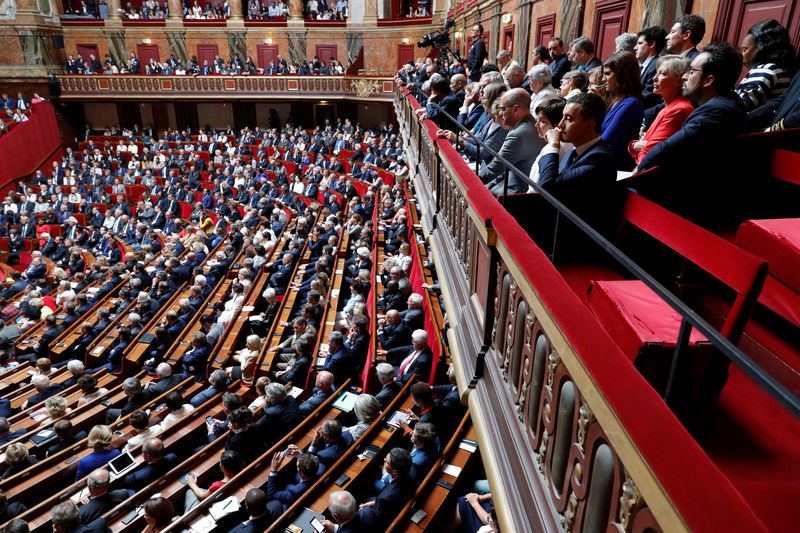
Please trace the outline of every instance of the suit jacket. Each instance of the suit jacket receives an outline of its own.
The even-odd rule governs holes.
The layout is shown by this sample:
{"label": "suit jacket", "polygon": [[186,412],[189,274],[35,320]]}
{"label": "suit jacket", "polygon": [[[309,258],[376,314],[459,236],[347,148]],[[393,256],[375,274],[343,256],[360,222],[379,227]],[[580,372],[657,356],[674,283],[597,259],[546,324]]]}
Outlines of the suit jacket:
{"label": "suit jacket", "polygon": [[168,391],[183,381],[184,377],[179,374],[174,374],[167,377],[162,378],[155,382],[146,389],[146,392],[151,399],[161,395]]}
{"label": "suit jacket", "polygon": [[385,409],[397,395],[402,387],[396,380],[383,386],[379,392],[375,396],[381,407],[381,409]]}
{"label": "suit jacket", "polygon": [[396,327],[387,324],[379,335],[380,344],[383,349],[388,350],[401,346],[408,346],[411,342],[411,331],[407,324],[401,320]]}
{"label": "suit jacket", "polygon": [[282,404],[276,405],[272,405],[265,409],[263,417],[254,427],[262,437],[267,449],[287,434],[297,425],[301,422],[303,418],[296,399],[290,396]]}
{"label": "suit jacket", "polygon": [[124,489],[110,491],[103,495],[93,499],[79,508],[82,524],[89,524],[102,516],[107,511],[128,498],[128,491]]}
{"label": "suit jacket", "polygon": [[653,88],[654,84],[653,79],[657,70],[658,57],[653,57],[647,65],[641,72],[641,82],[643,89],[643,105],[646,110],[662,102],[663,100],[661,96],[653,93]]}
{"label": "suit jacket", "polygon": [[336,441],[326,444],[324,444],[313,453],[318,457],[320,465],[325,467],[326,470],[339,459],[354,442],[352,435],[348,432],[343,432],[341,438]]}
{"label": "suit jacket", "polygon": [[374,506],[365,508],[369,514],[373,514],[372,518],[376,527],[380,527],[388,525],[396,516],[414,492],[414,484],[411,479],[405,480],[396,479],[385,485],[376,498]]}
{"label": "suit jacket", "polygon": [[553,59],[549,66],[552,73],[552,81],[551,85],[555,88],[558,88],[561,82],[562,76],[571,69],[571,64],[565,53],[563,55],[551,58]]}
{"label": "suit jacket", "polygon": [[63,385],[59,383],[51,383],[48,388],[30,397],[27,401],[27,406],[30,407],[37,404],[42,402],[51,397],[57,394],[63,390]]}
{"label": "suit jacket", "polygon": [[[601,139],[592,146],[570,165],[563,161],[560,166],[557,153],[543,155],[539,160],[539,185],[544,189],[564,201],[582,196],[589,197],[598,187],[614,183],[617,178],[617,168],[607,142]],[[570,152],[564,157],[569,157]]]}
{"label": "suit jacket", "polygon": [[461,104],[455,94],[451,91],[438,103],[438,107],[429,100],[426,110],[429,119],[435,123],[442,129],[453,131],[459,130],[457,125],[449,118],[442,113],[442,109],[454,118],[458,116],[458,112]]}
{"label": "suit jacket", "polygon": [[268,499],[277,501],[281,503],[284,511],[312,486],[316,479],[303,480],[296,476],[293,483],[289,483],[281,488],[279,485],[279,475],[271,473],[268,478],[267,490],[266,494]]}
{"label": "suit jacket", "polygon": [[311,396],[298,407],[303,418],[307,416],[321,405],[334,393],[334,389],[332,387],[324,391],[319,390],[315,387]]}
{"label": "suit jacket", "polygon": [[261,533],[269,528],[280,516],[283,512],[283,505],[277,502],[272,501],[267,504],[267,509],[264,515],[249,520],[231,529],[229,533]]}
{"label": "suit jacket", "polygon": [[800,73],[796,73],[788,88],[781,95],[750,112],[748,116],[748,130],[758,130],[773,126],[777,130],[800,127]]}
{"label": "suit jacket", "polygon": [[174,453],[169,453],[154,463],[148,463],[137,470],[126,475],[124,484],[126,488],[138,491],[165,474],[178,463],[178,458]]}
{"label": "suit jacket", "polygon": [[[510,163],[515,166],[527,176],[533,163],[544,145],[544,140],[540,138],[536,129],[534,120],[529,114],[517,124],[513,130],[509,132],[499,153],[504,158]],[[491,163],[480,170],[479,176],[495,196],[503,194],[503,172],[504,166],[499,159],[495,159]],[[508,186],[508,193],[513,194],[526,192],[529,184],[512,173],[509,173]]]}
{"label": "suit jacket", "polygon": [[[398,375],[397,381],[402,384],[407,382],[413,374],[416,374],[417,379],[423,382],[427,382],[430,377],[432,367],[433,355],[430,347],[426,347],[426,349],[419,354],[414,361],[405,368],[402,375]],[[400,361],[398,366],[402,366],[402,361]],[[410,351],[406,356],[410,355]]]}
{"label": "suit jacket", "polygon": [[334,353],[329,353],[326,357],[323,369],[331,372],[334,376],[334,384],[340,385],[353,375],[354,371],[354,364],[352,353],[344,346]]}
{"label": "suit jacket", "polygon": [[111,531],[106,522],[103,518],[98,518],[95,520],[87,524],[82,524],[78,526],[74,529],[68,531],[65,533],[110,533]]}
{"label": "suit jacket", "polygon": [[473,42],[470,48],[466,62],[466,66],[470,71],[469,79],[473,81],[478,81],[480,78],[480,71],[484,61],[488,56],[485,43],[482,38],[478,37]]}

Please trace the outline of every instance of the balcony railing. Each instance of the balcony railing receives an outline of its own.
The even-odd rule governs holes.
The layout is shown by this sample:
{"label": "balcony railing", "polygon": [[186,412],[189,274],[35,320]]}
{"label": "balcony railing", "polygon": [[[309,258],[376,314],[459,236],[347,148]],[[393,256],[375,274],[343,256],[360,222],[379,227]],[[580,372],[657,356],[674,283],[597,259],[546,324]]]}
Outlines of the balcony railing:
{"label": "balcony railing", "polygon": [[395,102],[401,132],[406,142],[425,233],[429,234],[451,329],[447,332],[460,390],[467,396],[503,531],[766,531],[765,526],[730,483],[606,333],[529,235],[479,180],[447,140],[436,138],[437,126],[428,120],[418,121],[413,111],[420,105],[400,87]]}
{"label": "balcony railing", "polygon": [[394,83],[392,77],[370,76],[227,76],[207,75],[203,76],[129,75],[63,75],[57,76],[61,92],[61,98],[66,100],[109,99],[117,100],[204,99],[215,99],[260,100],[278,97],[286,99],[308,99],[390,101],[393,97]]}

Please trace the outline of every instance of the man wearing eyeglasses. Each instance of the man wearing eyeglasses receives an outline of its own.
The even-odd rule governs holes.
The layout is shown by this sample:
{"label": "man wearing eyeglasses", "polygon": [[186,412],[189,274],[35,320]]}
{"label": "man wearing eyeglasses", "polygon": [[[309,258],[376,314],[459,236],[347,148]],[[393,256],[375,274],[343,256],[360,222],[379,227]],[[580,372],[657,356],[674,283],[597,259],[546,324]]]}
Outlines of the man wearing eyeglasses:
{"label": "man wearing eyeglasses", "polygon": [[471,45],[466,63],[468,77],[472,81],[479,81],[483,64],[488,55],[486,49],[482,36],[484,30],[481,24],[477,24],[472,27],[471,35],[473,40]]}
{"label": "man wearing eyeglasses", "polygon": [[[689,69],[683,76],[683,95],[697,104],[697,108],[689,116],[681,129],[664,141],[654,146],[639,164],[640,171],[659,166],[666,170],[665,175],[670,175],[670,183],[655,193],[672,193],[675,198],[664,198],[666,202],[679,202],[685,212],[692,209],[688,204],[695,201],[698,208],[703,208],[703,197],[710,198],[712,194],[716,204],[723,205],[719,194],[732,188],[729,183],[724,187],[717,179],[729,179],[725,164],[738,164],[738,159],[725,152],[730,140],[744,131],[747,114],[732,91],[742,67],[742,56],[738,50],[726,42],[716,42],[708,45],[694,58]],[[682,180],[685,187],[678,183],[678,179]],[[691,190],[693,194],[687,195],[686,190]]]}
{"label": "man wearing eyeglasses", "polygon": [[[504,93],[501,98],[500,107],[502,126],[509,131],[500,150],[499,155],[527,176],[533,163],[544,145],[544,141],[539,137],[535,125],[535,121],[530,113],[530,95],[523,88],[515,88]],[[504,174],[505,166],[498,158],[494,158],[491,163],[480,170],[479,177],[487,186],[492,194],[498,196],[504,193]],[[529,184],[513,172],[509,172],[508,181],[508,194],[514,194],[526,192]]]}

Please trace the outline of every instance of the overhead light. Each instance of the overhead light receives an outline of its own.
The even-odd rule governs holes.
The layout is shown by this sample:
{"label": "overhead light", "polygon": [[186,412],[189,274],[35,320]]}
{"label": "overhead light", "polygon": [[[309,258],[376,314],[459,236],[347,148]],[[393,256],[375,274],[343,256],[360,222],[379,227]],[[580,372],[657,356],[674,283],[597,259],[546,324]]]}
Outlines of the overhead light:
{"label": "overhead light", "polygon": [[502,15],[502,22],[505,24],[507,24],[511,22],[512,20],[512,14],[508,13]]}
{"label": "overhead light", "polygon": [[408,44],[410,42],[410,38],[409,38],[406,37],[401,39],[401,43],[406,44]]}
{"label": "overhead light", "polygon": [[264,45],[265,44],[271,44],[273,43],[273,39],[271,38],[267,38],[263,40]]}
{"label": "overhead light", "polygon": [[461,32],[455,32],[454,35],[455,38],[460,38],[461,36]]}

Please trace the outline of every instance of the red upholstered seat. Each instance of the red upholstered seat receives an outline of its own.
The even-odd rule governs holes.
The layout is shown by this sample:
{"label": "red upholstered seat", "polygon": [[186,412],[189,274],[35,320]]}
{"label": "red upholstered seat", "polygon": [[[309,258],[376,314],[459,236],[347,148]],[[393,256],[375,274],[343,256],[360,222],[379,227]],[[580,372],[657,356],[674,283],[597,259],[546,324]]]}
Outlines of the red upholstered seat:
{"label": "red upholstered seat", "polygon": [[[640,280],[624,280],[622,281],[596,281],[592,283],[588,297],[589,307],[617,344],[631,361],[635,360],[642,348],[649,344],[658,344],[664,346],[675,345],[681,322],[681,316],[670,307]],[[705,337],[693,329],[690,338],[690,346],[706,341]]]}
{"label": "red upholstered seat", "polygon": [[750,220],[741,225],[737,234],[736,243],[742,248],[768,261],[768,270],[770,274],[794,290],[800,293],[800,219],[770,219],[766,220]]}

